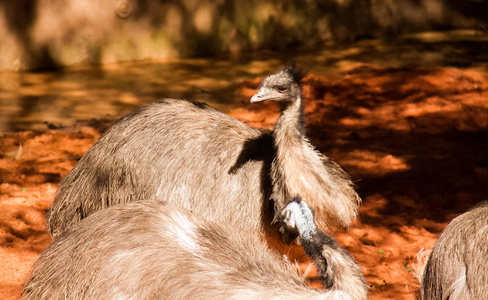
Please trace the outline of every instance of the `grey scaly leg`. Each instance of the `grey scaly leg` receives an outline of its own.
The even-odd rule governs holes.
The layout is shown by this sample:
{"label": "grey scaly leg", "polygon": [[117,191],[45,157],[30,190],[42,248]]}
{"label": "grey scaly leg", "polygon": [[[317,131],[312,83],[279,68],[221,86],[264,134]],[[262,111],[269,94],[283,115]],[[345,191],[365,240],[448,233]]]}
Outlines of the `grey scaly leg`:
{"label": "grey scaly leg", "polygon": [[297,230],[301,238],[311,242],[312,237],[316,235],[318,230],[314,222],[313,215],[310,209],[306,203],[299,198],[294,198],[294,200],[287,205],[281,212],[283,218],[283,222],[289,227]]}
{"label": "grey scaly leg", "polygon": [[282,221],[285,225],[287,227],[297,231],[299,235],[299,239],[303,247],[305,252],[314,262],[317,266],[321,280],[326,288],[332,287],[334,281],[330,273],[330,269],[326,258],[324,257],[323,252],[326,249],[336,249],[338,245],[336,241],[318,229],[315,224],[312,212],[305,201],[302,201],[300,197],[296,197],[281,212]]}
{"label": "grey scaly leg", "polygon": [[297,197],[281,211],[281,221],[285,226],[298,232],[299,238],[305,252],[315,263],[321,280],[325,288],[329,290],[337,292],[337,299],[367,299],[367,284],[357,263],[350,253],[346,250],[334,239],[318,229],[315,225],[312,212],[306,202]]}

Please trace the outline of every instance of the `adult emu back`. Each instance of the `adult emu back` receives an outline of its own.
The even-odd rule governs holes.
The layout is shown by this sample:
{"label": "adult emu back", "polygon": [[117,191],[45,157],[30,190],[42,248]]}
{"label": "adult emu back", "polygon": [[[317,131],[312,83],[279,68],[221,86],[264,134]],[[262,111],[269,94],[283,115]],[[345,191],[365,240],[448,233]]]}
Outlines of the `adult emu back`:
{"label": "adult emu back", "polygon": [[465,213],[457,217],[444,229],[435,245],[427,262],[421,281],[421,298],[427,300],[442,300],[446,299],[455,300],[473,299],[482,300],[488,299],[488,201],[484,201]]}
{"label": "adult emu back", "polygon": [[292,202],[285,221],[294,220],[290,225],[299,231],[302,244],[308,249],[312,259],[319,261],[318,267],[319,277],[328,289],[322,291],[314,290],[304,276],[300,275],[281,255],[271,250],[265,242],[250,231],[242,231],[230,225],[224,226],[206,220],[197,215],[160,200],[156,201],[147,200],[142,202],[124,203],[95,213],[73,226],[53,241],[36,262],[23,292],[23,299],[205,299],[338,299],[362,300],[367,298],[367,286],[361,271],[353,257],[334,240],[320,231],[314,226],[311,212],[304,202]]}
{"label": "adult emu back", "polygon": [[251,101],[277,101],[281,107],[281,114],[272,133],[251,127],[202,103],[171,99],[160,100],[140,108],[119,119],[92,147],[61,182],[47,216],[50,233],[55,237],[74,224],[96,211],[121,202],[129,202],[139,199],[164,199],[180,207],[197,213],[206,219],[221,223],[230,223],[261,234],[267,232],[273,218],[296,196],[300,195],[316,213],[316,223],[320,229],[327,230],[332,226],[348,226],[357,215],[360,199],[346,173],[334,162],[314,150],[304,134],[303,107],[301,91],[301,81],[304,75],[293,66],[289,66],[264,79],[258,92]]}

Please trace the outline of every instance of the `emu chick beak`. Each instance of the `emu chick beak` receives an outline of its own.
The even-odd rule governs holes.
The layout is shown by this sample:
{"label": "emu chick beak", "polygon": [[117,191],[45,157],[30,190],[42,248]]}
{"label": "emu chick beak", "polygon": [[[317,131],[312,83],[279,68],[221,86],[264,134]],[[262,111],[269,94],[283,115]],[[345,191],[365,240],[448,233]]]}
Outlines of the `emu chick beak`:
{"label": "emu chick beak", "polygon": [[264,101],[268,100],[265,94],[267,93],[261,89],[250,99],[251,104],[252,103],[255,103]]}

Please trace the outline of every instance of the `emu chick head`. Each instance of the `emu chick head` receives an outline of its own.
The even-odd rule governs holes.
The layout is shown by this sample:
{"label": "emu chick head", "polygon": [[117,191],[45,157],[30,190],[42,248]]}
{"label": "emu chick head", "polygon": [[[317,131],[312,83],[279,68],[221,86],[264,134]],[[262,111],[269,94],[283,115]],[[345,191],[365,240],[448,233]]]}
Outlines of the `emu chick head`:
{"label": "emu chick head", "polygon": [[301,93],[301,82],[307,73],[298,69],[292,64],[275,73],[277,74],[270,75],[263,79],[256,94],[251,98],[250,102],[252,103],[266,101],[275,101],[285,103],[293,102]]}

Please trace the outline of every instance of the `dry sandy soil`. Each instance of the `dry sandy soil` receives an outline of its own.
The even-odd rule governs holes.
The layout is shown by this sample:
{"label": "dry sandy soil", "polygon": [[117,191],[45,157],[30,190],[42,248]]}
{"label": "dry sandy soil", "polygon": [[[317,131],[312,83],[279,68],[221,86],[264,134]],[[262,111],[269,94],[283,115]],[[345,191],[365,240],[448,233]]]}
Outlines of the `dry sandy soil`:
{"label": "dry sandy soil", "polygon": [[[317,149],[340,163],[351,175],[363,200],[359,218],[348,231],[337,232],[336,237],[358,260],[370,285],[370,299],[416,299],[418,295],[418,281],[416,277],[417,255],[421,249],[430,249],[443,229],[451,219],[488,197],[488,77],[487,66],[466,69],[450,68],[402,69],[360,68],[335,81],[312,75],[305,78],[304,93],[306,97],[307,133]],[[46,232],[44,215],[60,181],[90,147],[112,121],[79,121],[72,127],[55,130],[8,133],[0,137],[0,299],[19,299],[23,281],[34,261],[52,240]],[[267,104],[250,106],[246,101],[255,92],[259,79],[241,84],[242,107],[230,114],[257,127],[271,128],[278,116],[277,107]]]}

